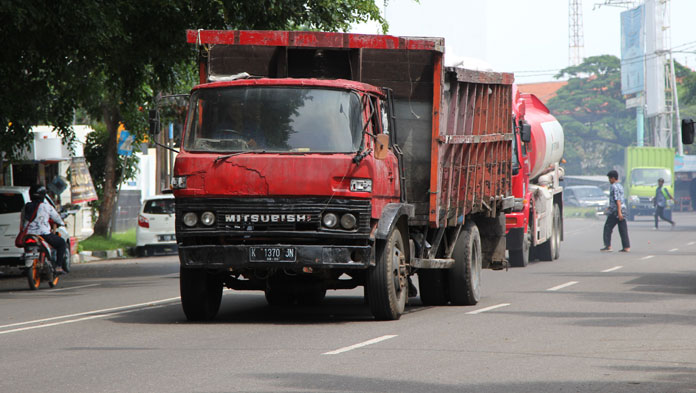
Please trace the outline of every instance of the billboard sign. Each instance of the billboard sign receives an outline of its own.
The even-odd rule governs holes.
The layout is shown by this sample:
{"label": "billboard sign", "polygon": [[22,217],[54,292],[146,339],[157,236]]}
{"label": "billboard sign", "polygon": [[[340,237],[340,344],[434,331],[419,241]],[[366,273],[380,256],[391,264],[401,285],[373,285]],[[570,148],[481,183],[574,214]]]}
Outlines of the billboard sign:
{"label": "billboard sign", "polygon": [[622,94],[634,94],[644,90],[644,56],[645,52],[644,48],[644,6],[642,5],[621,13],[621,90]]}
{"label": "billboard sign", "polygon": [[86,161],[84,157],[73,157],[70,166],[71,199],[71,203],[74,204],[96,200],[98,199]]}

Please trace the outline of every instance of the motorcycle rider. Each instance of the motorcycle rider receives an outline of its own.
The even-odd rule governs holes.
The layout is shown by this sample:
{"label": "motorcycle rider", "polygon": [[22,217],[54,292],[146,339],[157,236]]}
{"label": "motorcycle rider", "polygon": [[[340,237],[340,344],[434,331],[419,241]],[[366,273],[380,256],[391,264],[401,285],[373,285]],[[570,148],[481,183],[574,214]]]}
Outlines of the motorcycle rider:
{"label": "motorcycle rider", "polygon": [[68,273],[65,258],[65,254],[67,246],[65,240],[56,234],[52,233],[49,219],[58,225],[66,226],[59,214],[52,205],[45,201],[47,189],[41,185],[35,185],[30,188],[30,197],[31,201],[26,204],[22,212],[21,226],[24,227],[26,221],[32,218],[36,209],[36,214],[34,220],[29,225],[27,232],[28,235],[36,235],[40,236],[57,251],[56,272],[59,274]]}

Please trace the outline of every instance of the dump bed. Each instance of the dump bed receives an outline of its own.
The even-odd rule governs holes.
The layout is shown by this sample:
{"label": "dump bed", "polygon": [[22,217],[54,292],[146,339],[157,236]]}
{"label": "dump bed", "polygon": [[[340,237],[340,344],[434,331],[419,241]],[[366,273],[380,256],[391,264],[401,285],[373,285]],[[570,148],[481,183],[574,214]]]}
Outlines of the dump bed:
{"label": "dump bed", "polygon": [[444,39],[336,33],[271,31],[221,31],[189,30],[188,43],[199,44],[201,83],[218,80],[222,77],[245,72],[255,76],[271,78],[303,78],[350,79],[393,90],[397,129],[397,141],[403,153],[407,203],[414,204],[416,215],[411,224],[429,224],[435,227],[460,223],[468,213],[486,212],[494,217],[502,206],[502,201],[511,195],[510,188],[512,124],[511,106],[513,78],[511,74],[475,71],[443,67]]}

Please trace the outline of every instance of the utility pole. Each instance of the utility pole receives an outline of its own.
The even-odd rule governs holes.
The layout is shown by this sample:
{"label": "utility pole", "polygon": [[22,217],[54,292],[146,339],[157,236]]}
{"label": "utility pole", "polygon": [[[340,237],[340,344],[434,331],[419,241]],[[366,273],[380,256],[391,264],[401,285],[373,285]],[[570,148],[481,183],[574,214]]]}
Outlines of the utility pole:
{"label": "utility pole", "polygon": [[584,43],[583,28],[582,5],[582,0],[569,0],[569,19],[568,23],[569,33],[569,57],[568,62],[569,66],[576,66],[582,63],[584,56]]}

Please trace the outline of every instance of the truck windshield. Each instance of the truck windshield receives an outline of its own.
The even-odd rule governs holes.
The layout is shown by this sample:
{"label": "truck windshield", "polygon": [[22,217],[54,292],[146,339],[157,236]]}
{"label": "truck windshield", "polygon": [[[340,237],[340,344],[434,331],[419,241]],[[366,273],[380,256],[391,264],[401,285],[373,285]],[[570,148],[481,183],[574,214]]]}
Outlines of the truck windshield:
{"label": "truck windshield", "polygon": [[191,98],[184,148],[189,151],[208,152],[234,152],[238,151],[348,153],[355,152],[359,149],[362,138],[362,121],[360,99],[356,93],[348,91],[314,88],[249,86],[214,89],[201,89],[194,92]]}
{"label": "truck windshield", "polygon": [[671,185],[671,175],[670,171],[666,168],[637,168],[631,171],[631,184],[637,186],[657,186],[657,182],[659,178],[664,178],[664,185],[667,186]]}

